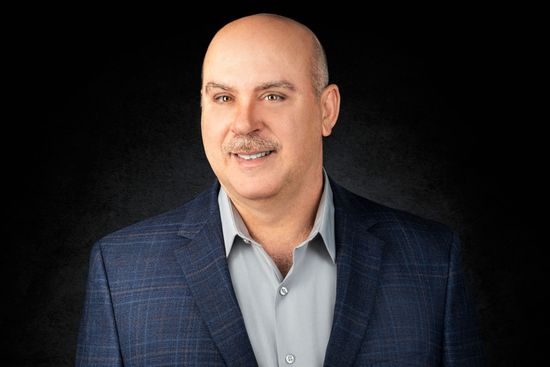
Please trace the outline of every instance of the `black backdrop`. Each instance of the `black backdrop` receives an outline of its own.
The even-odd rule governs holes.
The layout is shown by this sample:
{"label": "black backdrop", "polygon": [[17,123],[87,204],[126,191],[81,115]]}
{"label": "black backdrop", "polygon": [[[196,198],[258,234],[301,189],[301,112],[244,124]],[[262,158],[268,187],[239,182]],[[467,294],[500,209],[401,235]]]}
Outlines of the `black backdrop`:
{"label": "black backdrop", "polygon": [[179,205],[209,186],[214,179],[202,150],[199,125],[200,68],[203,54],[213,33],[230,19],[260,11],[278,12],[303,22],[316,32],[327,50],[332,81],[341,86],[342,111],[333,135],[326,140],[325,168],[338,183],[375,201],[449,224],[461,234],[466,273],[477,302],[491,366],[516,366],[535,358],[534,330],[547,332],[547,325],[542,323],[542,244],[535,239],[532,209],[538,205],[540,138],[531,119],[516,115],[523,94],[517,79],[524,44],[518,38],[514,22],[502,21],[492,9],[339,9],[294,10],[291,6],[251,6],[216,8],[213,4],[208,13],[188,10],[135,16],[131,11],[112,14],[110,9],[74,9],[48,9],[47,15],[40,10],[16,22],[7,58],[11,63],[4,73],[14,83],[9,91],[16,118],[5,117],[3,147],[7,239],[2,248],[5,295],[2,319],[2,365],[64,366],[72,364],[83,297],[89,250],[94,242],[111,231]]}

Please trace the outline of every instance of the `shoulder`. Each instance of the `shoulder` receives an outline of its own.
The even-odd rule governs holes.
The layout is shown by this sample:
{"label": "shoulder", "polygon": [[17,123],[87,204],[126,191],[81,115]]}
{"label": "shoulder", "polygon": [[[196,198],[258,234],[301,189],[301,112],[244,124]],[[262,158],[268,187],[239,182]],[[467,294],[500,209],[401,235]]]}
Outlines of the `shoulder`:
{"label": "shoulder", "polygon": [[386,246],[386,251],[393,252],[410,259],[416,259],[424,257],[431,262],[436,261],[447,262],[452,247],[458,245],[458,238],[456,233],[448,226],[437,221],[424,218],[414,214],[378,203],[358,195],[336,184],[333,184],[335,207],[336,212],[341,211],[341,215],[347,216],[358,223],[372,235],[383,241]]}
{"label": "shoulder", "polygon": [[217,207],[213,207],[213,197],[217,195],[217,188],[215,184],[213,187],[199,194],[193,199],[182,205],[174,209],[149,218],[120,229],[101,238],[94,246],[93,251],[99,252],[118,253],[142,253],[151,250],[157,252],[162,249],[169,249],[174,247],[181,242],[181,233],[194,227],[201,227]]}

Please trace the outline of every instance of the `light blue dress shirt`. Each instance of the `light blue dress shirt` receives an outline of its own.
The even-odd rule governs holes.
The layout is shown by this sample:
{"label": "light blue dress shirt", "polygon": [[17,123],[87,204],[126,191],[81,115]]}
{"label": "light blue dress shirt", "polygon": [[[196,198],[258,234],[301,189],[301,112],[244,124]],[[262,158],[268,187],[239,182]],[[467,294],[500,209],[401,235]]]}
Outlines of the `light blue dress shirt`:
{"label": "light blue dress shirt", "polygon": [[255,356],[260,367],[284,366],[317,367],[322,366],[332,326],[336,292],[336,275],[334,221],[334,208],[330,183],[324,172],[324,186],[313,227],[307,239],[296,247],[293,252],[293,266],[284,278],[271,258],[264,250],[261,245],[252,239],[241,217],[222,187],[219,192],[218,199],[227,259],[233,285]]}

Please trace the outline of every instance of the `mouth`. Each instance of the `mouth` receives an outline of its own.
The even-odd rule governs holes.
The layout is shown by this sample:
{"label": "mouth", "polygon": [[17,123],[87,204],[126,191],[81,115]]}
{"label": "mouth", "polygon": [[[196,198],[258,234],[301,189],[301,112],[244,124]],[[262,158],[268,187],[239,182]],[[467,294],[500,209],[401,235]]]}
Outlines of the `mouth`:
{"label": "mouth", "polygon": [[270,150],[272,151],[264,151],[251,154],[239,153],[232,153],[236,156],[247,161],[255,160],[269,155],[275,151]]}

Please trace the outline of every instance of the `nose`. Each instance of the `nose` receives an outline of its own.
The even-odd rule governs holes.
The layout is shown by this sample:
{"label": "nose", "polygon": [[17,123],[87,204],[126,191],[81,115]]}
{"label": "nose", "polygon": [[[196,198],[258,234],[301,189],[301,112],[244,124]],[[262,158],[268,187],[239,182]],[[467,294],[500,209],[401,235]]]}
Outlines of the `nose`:
{"label": "nose", "polygon": [[257,109],[253,101],[241,101],[237,106],[234,118],[231,127],[232,132],[237,135],[246,135],[260,130],[262,124],[260,118],[259,118]]}

